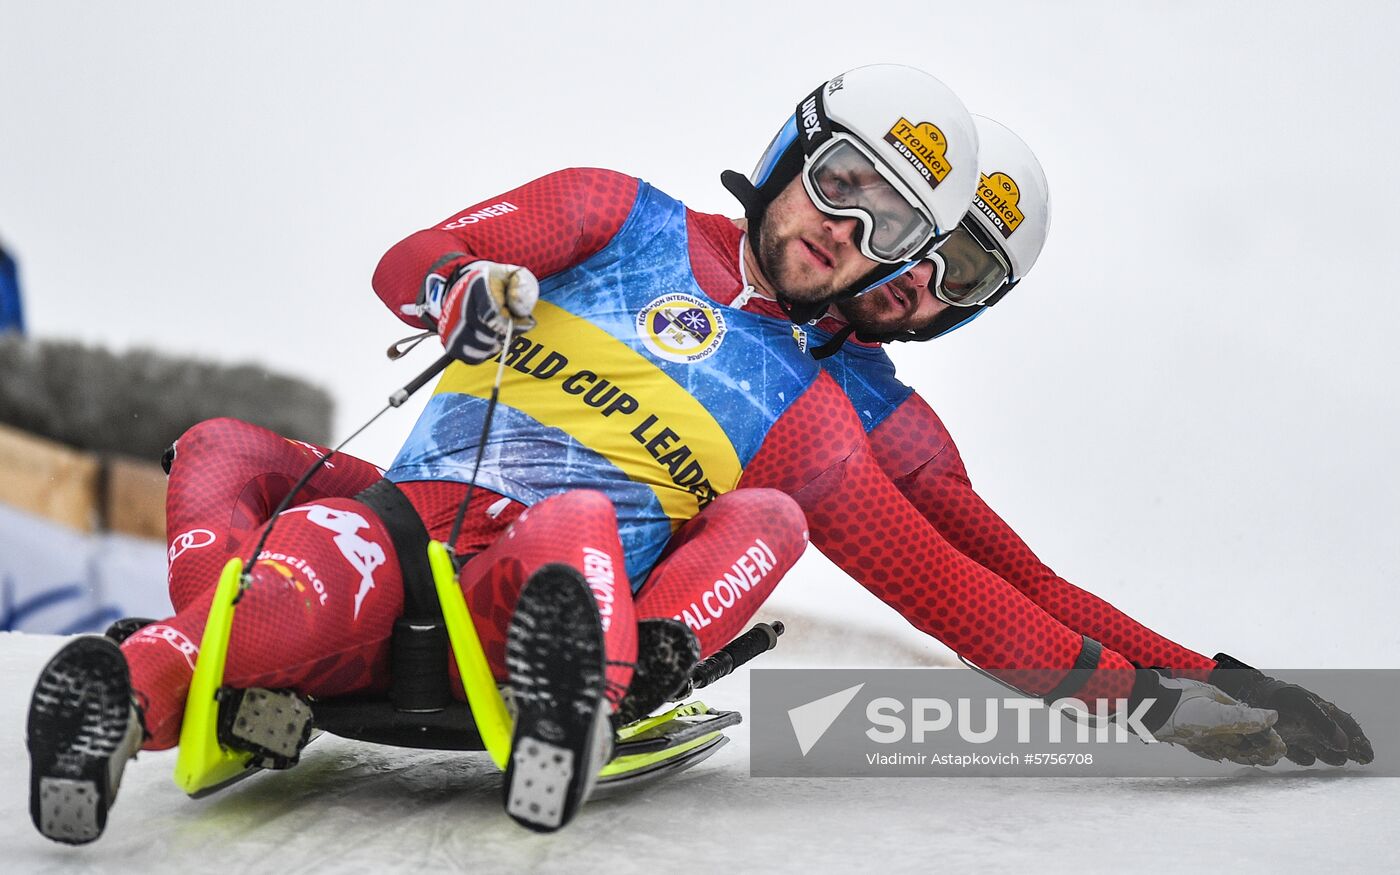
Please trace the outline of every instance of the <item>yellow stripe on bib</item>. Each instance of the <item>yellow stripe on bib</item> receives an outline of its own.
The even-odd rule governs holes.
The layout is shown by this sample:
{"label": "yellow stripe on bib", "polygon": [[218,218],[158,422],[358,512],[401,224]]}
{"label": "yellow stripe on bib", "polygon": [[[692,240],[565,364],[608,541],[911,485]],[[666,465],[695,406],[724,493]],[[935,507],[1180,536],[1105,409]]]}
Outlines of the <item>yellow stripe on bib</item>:
{"label": "yellow stripe on bib", "polygon": [[[500,396],[502,402],[546,425],[562,430],[621,469],[631,479],[652,489],[675,530],[717,496],[735,487],[743,470],[734,446],[720,424],[696,398],[645,357],[594,324],[542,300],[533,311],[539,325],[526,335],[514,339],[508,352]],[[435,390],[488,398],[497,367],[496,360],[473,366],[457,363],[449,367]]]}

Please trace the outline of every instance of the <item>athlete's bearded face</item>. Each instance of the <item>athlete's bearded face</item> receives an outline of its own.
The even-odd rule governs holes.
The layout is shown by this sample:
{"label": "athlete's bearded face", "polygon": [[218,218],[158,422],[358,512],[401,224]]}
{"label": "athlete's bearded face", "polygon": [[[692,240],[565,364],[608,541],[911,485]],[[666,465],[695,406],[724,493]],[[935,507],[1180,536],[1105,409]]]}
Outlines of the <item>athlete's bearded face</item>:
{"label": "athlete's bearded face", "polygon": [[858,226],[855,218],[830,216],[816,209],[799,178],[794,178],[769,205],[764,215],[757,261],[762,272],[774,291],[797,303],[814,303],[828,300],[852,286],[878,264],[861,255],[857,242]]}
{"label": "athlete's bearded face", "polygon": [[938,298],[928,286],[934,272],[932,263],[925,259],[909,271],[894,280],[855,298],[845,300],[836,306],[841,314],[861,332],[876,334],[919,330],[931,324],[949,305]]}

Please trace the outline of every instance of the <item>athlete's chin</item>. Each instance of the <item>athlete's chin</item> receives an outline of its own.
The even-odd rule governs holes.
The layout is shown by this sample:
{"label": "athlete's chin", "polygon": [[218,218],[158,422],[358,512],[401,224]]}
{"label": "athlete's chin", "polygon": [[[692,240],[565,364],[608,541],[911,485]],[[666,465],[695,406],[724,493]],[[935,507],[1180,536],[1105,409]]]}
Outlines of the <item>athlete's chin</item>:
{"label": "athlete's chin", "polygon": [[874,334],[885,334],[896,333],[901,330],[901,324],[899,320],[887,319],[865,319],[855,318],[848,320],[858,333],[867,335]]}
{"label": "athlete's chin", "polygon": [[837,291],[825,277],[813,276],[814,272],[805,265],[788,262],[777,272],[778,286],[781,293],[790,301],[805,304],[812,304],[830,300]]}
{"label": "athlete's chin", "polygon": [[873,292],[843,302],[838,308],[847,321],[861,331],[881,333],[896,329],[901,320],[902,314],[895,312],[877,294]]}

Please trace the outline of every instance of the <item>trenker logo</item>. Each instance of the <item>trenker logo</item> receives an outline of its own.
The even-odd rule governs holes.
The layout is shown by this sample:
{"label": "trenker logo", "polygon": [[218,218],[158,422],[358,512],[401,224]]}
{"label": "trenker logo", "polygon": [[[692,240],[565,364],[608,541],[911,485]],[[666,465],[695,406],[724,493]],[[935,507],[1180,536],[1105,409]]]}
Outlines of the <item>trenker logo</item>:
{"label": "trenker logo", "polygon": [[988,217],[1005,238],[1009,238],[1024,219],[1024,214],[1019,207],[1020,192],[1016,181],[1006,173],[997,172],[989,176],[985,174],[981,175],[974,202],[975,206]]}

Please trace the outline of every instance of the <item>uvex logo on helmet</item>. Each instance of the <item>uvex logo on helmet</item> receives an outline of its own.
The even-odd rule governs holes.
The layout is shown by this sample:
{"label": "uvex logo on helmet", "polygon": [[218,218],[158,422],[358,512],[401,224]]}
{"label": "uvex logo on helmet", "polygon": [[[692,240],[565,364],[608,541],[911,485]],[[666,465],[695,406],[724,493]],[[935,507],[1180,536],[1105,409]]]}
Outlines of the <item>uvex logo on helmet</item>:
{"label": "uvex logo on helmet", "polygon": [[991,222],[1005,238],[1009,238],[1025,217],[1019,206],[1020,190],[1013,178],[1002,172],[995,172],[989,176],[985,174],[980,175],[980,181],[974,202],[977,207]]}
{"label": "uvex logo on helmet", "polygon": [[816,94],[808,97],[801,105],[801,111],[804,131],[809,141],[822,132],[821,120],[816,108]]}
{"label": "uvex logo on helmet", "polygon": [[942,131],[934,124],[927,122],[915,124],[901,117],[883,137],[923,176],[931,188],[936,188],[953,168],[946,158],[948,143]]}

